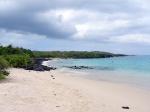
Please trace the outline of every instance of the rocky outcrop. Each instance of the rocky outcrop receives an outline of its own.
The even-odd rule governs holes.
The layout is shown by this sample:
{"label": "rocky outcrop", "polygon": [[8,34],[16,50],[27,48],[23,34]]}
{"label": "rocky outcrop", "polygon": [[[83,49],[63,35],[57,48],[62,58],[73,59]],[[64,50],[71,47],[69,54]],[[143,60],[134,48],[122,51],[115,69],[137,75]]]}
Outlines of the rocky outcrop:
{"label": "rocky outcrop", "polygon": [[26,66],[25,69],[28,70],[41,71],[45,71],[56,70],[56,67],[50,67],[42,65],[43,61],[47,61],[51,59],[39,58],[34,58],[36,59],[32,59],[32,63],[31,64]]}

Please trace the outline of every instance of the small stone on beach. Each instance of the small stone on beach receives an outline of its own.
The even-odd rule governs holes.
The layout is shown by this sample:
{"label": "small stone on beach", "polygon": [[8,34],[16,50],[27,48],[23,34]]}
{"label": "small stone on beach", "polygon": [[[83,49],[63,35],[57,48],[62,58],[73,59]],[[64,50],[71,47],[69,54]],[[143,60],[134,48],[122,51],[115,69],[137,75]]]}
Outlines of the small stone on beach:
{"label": "small stone on beach", "polygon": [[123,109],[131,109],[127,106],[122,106]]}

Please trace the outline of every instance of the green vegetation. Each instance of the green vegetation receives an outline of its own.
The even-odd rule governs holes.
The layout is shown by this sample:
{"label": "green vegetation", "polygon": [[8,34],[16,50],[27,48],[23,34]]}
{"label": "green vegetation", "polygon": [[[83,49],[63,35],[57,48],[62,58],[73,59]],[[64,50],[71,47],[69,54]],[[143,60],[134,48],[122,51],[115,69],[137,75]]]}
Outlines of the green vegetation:
{"label": "green vegetation", "polygon": [[30,62],[30,56],[26,54],[22,55],[16,55],[18,54],[14,55],[8,55],[3,58],[6,59],[8,62],[10,67],[21,68],[23,68],[27,66]]}
{"label": "green vegetation", "polygon": [[125,55],[118,54],[114,54],[106,52],[92,51],[94,52],[82,51],[34,51],[35,58],[36,57],[51,58],[73,58],[77,59],[82,58],[103,58],[114,57],[119,56],[123,56]]}
{"label": "green vegetation", "polygon": [[9,45],[5,47],[4,46],[0,46],[0,55],[14,55],[12,54],[22,55],[27,54],[32,57],[33,56],[33,52],[31,50],[27,49],[25,49],[17,47],[13,47],[12,45]]}
{"label": "green vegetation", "polygon": [[31,57],[33,57],[34,56],[31,50],[21,48],[17,47],[14,47],[10,45],[5,47],[4,46],[0,46],[0,79],[4,79],[5,77],[6,76],[10,74],[7,72],[7,68],[9,67],[24,68],[29,64],[31,63]]}
{"label": "green vegetation", "polygon": [[5,70],[8,68],[9,64],[8,63],[4,58],[0,57],[0,79],[4,79],[5,77],[6,76],[10,74]]}
{"label": "green vegetation", "polygon": [[17,47],[13,47],[11,45],[4,47],[5,46],[0,46],[0,54],[1,58],[6,59],[4,60],[8,61],[10,67],[17,67],[21,68],[27,66],[27,64],[31,63],[30,62],[30,58],[34,56],[32,51],[30,50],[25,49]]}

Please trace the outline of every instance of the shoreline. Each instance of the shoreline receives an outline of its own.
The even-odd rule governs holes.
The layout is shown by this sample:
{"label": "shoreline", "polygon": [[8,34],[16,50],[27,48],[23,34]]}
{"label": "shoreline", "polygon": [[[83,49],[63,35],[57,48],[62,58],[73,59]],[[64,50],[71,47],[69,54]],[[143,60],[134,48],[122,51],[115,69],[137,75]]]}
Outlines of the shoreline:
{"label": "shoreline", "polygon": [[140,73],[133,71],[125,71],[121,70],[111,71],[107,71],[93,70],[91,71],[72,71],[71,73],[75,72],[76,75],[76,73],[78,74],[82,74],[84,75],[79,75],[77,76],[81,77],[91,80],[100,81],[101,83],[101,81],[119,84],[131,86],[137,88],[143,89],[145,90],[149,90],[150,92],[150,77],[149,75],[145,75],[145,73]]}
{"label": "shoreline", "polygon": [[[123,84],[130,86],[132,86],[143,89],[149,89],[150,91],[150,77],[148,72],[140,72],[132,70],[114,70],[104,69],[100,70],[90,66],[70,66],[58,67],[58,65],[54,62],[62,59],[50,59],[52,60],[44,61],[43,61],[42,65],[49,67],[53,66],[56,67],[55,65],[57,65],[57,72],[59,69],[59,71],[63,70],[64,74],[66,72],[74,73],[72,74],[78,73],[75,75],[80,74],[85,74],[79,76],[82,77],[89,79],[100,81],[105,81],[114,83]],[[52,66],[49,66],[50,65]]]}
{"label": "shoreline", "polygon": [[[44,72],[28,71],[20,69],[14,69],[14,68],[10,70],[10,76],[4,81],[0,83],[0,92],[1,90],[0,97],[0,109],[4,112],[18,112],[22,111],[35,112],[50,112],[48,111],[57,112],[113,112],[150,112],[149,102],[150,104],[150,90],[145,90],[122,84],[103,81],[97,81],[84,78],[76,76],[68,72],[64,73],[57,70],[56,71]],[[123,109],[122,106],[129,106],[130,108],[129,110]]]}

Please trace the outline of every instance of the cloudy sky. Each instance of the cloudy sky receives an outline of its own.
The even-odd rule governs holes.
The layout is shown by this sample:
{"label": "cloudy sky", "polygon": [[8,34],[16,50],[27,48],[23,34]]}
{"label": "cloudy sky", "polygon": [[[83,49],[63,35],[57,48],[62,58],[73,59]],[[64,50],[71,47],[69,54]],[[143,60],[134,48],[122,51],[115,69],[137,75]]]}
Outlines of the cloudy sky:
{"label": "cloudy sky", "polygon": [[20,46],[34,50],[86,50],[93,51],[91,50],[107,51],[116,53],[137,54],[150,54],[150,0],[0,0],[0,43],[4,45],[11,44],[16,46]]}

